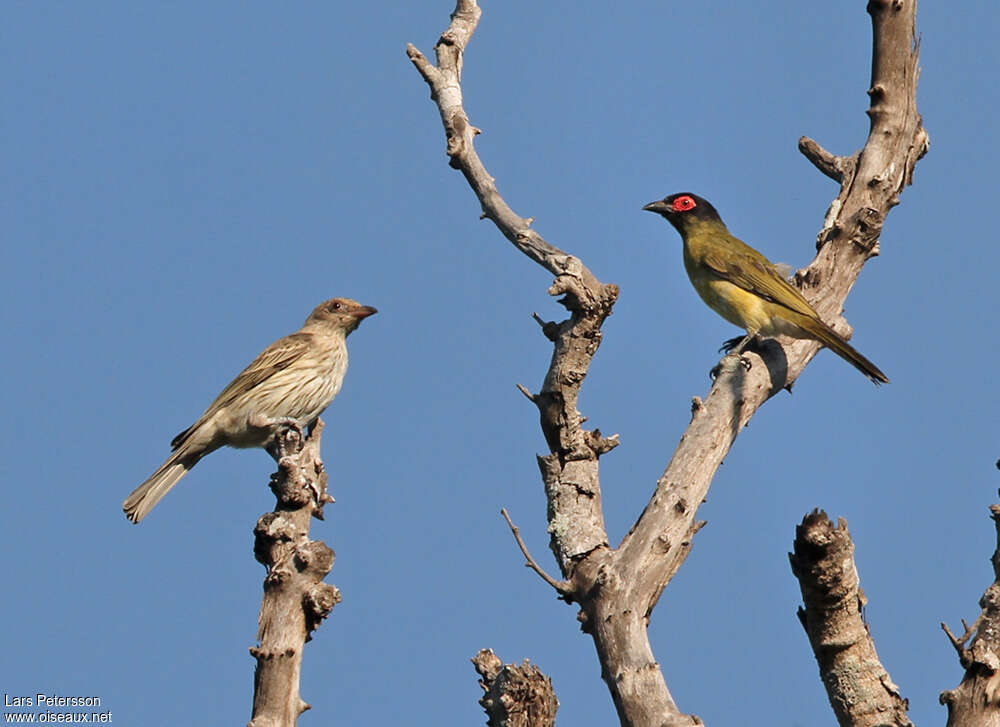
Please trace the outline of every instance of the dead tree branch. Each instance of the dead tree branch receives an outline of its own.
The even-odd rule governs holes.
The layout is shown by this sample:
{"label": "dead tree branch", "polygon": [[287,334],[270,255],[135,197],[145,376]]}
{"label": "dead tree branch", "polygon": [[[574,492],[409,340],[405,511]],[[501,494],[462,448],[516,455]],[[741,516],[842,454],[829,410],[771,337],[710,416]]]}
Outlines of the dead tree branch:
{"label": "dead tree branch", "polygon": [[565,581],[558,581],[548,574],[537,562],[531,554],[526,544],[521,536],[519,527],[515,525],[506,509],[501,509],[501,514],[505,519],[520,549],[526,560],[525,565],[535,571],[544,581],[555,589],[560,595],[569,596],[572,594],[572,584]]}
{"label": "dead tree branch", "polygon": [[811,644],[832,707],[842,727],[913,727],[907,712],[908,704],[881,663],[863,615],[867,600],[862,589],[854,558],[854,546],[845,520],[840,519],[836,527],[824,512],[818,510],[806,516],[797,528],[793,552],[789,556],[793,572],[799,581],[804,605],[797,612]]}
{"label": "dead tree branch", "polygon": [[272,477],[271,487],[277,498],[275,510],[262,516],[255,527],[255,558],[267,567],[257,645],[249,650],[257,662],[254,681],[253,715],[248,727],[293,727],[301,713],[310,708],[299,693],[302,657],[305,643],[341,599],[338,589],[321,581],[332,569],[335,554],[323,542],[309,540],[311,517],[322,519],[322,506],[333,501],[327,493],[327,476],[320,455],[323,422],[319,420],[305,442],[296,429],[287,429],[280,433],[273,454],[280,468]]}
{"label": "dead tree branch", "polygon": [[444,123],[451,166],[461,171],[479,199],[483,214],[522,252],[557,276],[548,293],[560,296],[571,316],[560,323],[543,323],[543,333],[554,342],[554,352],[540,392],[528,395],[539,410],[541,426],[551,453],[537,457],[549,504],[550,545],[566,581],[552,583],[566,600],[580,602],[582,628],[593,636],[607,681],[623,725],[663,725],[698,724],[698,720],[679,713],[651,650],[646,631],[647,609],[632,609],[634,574],[620,567],[609,544],[603,518],[598,458],[618,445],[617,436],[604,437],[599,430],[587,431],[577,405],[580,389],[602,339],[601,328],[618,297],[618,286],[602,284],[579,259],[560,250],[530,228],[531,220],[520,217],[506,204],[474,148],[474,138],[480,131],[472,126],[462,105],[461,72],[465,50],[482,14],[475,0],[459,0],[451,22],[436,45],[436,66],[411,44],[407,49],[408,56],[429,86]]}
{"label": "dead tree branch", "polygon": [[995,580],[987,589],[979,601],[981,613],[970,627],[963,619],[964,634],[957,638],[945,623],[940,624],[957,652],[965,674],[959,686],[940,695],[940,702],[948,707],[948,727],[1000,727],[1000,505],[994,504],[989,508],[997,533],[997,548],[991,558]]}
{"label": "dead tree branch", "polygon": [[[537,457],[548,501],[550,544],[565,581],[546,578],[565,600],[579,602],[581,627],[592,636],[622,725],[659,727],[702,723],[678,710],[652,651],[647,632],[648,619],[663,590],[685,560],[698,529],[697,510],[738,433],[766,400],[794,381],[819,348],[808,340],[764,349],[767,362],[748,371],[739,366],[722,371],[707,398],[694,406],[692,421],[645,510],[618,548],[611,548],[603,521],[598,459],[617,445],[618,439],[583,429],[578,403],[580,389],[602,339],[602,326],[617,298],[618,286],[601,283],[580,260],[546,241],[506,204],[476,151],[473,140],[481,131],[471,124],[463,103],[461,76],[464,54],[482,14],[475,0],[458,0],[451,22],[435,46],[436,65],[411,44],[406,53],[428,85],[444,124],[450,166],[461,171],[479,200],[483,213],[519,250],[557,276],[548,293],[559,296],[571,315],[560,323],[539,322],[555,349],[540,392],[521,391],[537,406],[550,454]],[[912,177],[913,166],[927,149],[927,138],[916,110],[917,51],[914,39],[915,3],[901,0],[871,0],[875,40],[870,140],[854,159],[839,159],[806,139],[803,150],[825,173],[841,182],[841,192],[828,213],[817,259],[799,275],[799,283],[826,321],[836,318],[865,261],[874,254],[884,218]],[[775,375],[778,360],[784,368]]]}
{"label": "dead tree branch", "polygon": [[536,666],[532,665],[526,660],[521,665],[511,664],[504,665],[498,656],[491,650],[483,649],[471,660],[481,677],[479,683],[485,693],[480,702],[488,716],[487,727],[553,727],[559,705],[551,680]]}

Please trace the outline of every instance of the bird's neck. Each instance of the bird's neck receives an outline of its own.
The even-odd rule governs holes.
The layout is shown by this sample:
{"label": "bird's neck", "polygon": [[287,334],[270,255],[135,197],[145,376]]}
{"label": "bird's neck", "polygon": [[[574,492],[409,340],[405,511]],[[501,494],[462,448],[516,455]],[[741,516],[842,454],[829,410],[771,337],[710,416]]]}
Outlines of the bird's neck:
{"label": "bird's neck", "polygon": [[340,327],[318,324],[308,324],[301,328],[302,332],[328,339],[340,341],[345,341],[347,333]]}
{"label": "bird's neck", "polygon": [[693,239],[722,236],[727,236],[731,233],[721,221],[693,218],[685,221],[684,227],[680,231],[681,235],[685,242]]}

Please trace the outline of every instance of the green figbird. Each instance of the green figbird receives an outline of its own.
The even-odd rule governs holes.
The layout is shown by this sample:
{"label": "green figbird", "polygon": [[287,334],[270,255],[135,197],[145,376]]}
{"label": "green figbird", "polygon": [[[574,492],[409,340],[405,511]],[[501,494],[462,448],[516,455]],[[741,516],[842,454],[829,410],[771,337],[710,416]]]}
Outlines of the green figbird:
{"label": "green figbird", "polygon": [[684,264],[692,284],[706,304],[728,321],[746,330],[748,336],[740,342],[728,341],[724,349],[740,353],[753,337],[785,335],[794,338],[816,340],[853,365],[875,384],[889,383],[888,377],[874,364],[825,323],[797,289],[788,282],[777,266],[759,252],[731,234],[716,210],[707,200],[690,193],[678,193],[646,205],[642,209],[662,215],[677,229],[683,240]]}

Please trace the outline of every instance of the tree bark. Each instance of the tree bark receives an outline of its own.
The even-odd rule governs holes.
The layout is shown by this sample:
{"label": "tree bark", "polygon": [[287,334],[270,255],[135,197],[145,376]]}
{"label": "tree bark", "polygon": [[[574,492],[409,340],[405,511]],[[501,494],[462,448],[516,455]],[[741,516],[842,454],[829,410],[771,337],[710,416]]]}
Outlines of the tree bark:
{"label": "tree bark", "polygon": [[485,693],[480,702],[486,712],[488,727],[553,727],[559,703],[550,679],[537,666],[531,665],[526,659],[521,665],[511,664],[504,665],[497,655],[491,650],[483,649],[471,660],[481,677],[479,684]]}
{"label": "tree bark", "polygon": [[259,624],[258,645],[249,649],[257,662],[254,679],[253,715],[248,727],[293,727],[301,713],[311,707],[301,699],[299,690],[302,660],[305,642],[341,599],[338,589],[321,581],[332,569],[335,554],[324,543],[309,540],[311,517],[322,519],[322,507],[332,500],[327,493],[328,479],[320,455],[323,422],[319,419],[307,439],[294,429],[283,430],[274,449],[270,451],[280,468],[272,477],[271,487],[277,498],[275,510],[262,516],[255,527],[255,558],[267,567]]}
{"label": "tree bark", "polygon": [[789,555],[793,572],[800,583],[804,606],[800,608],[798,614],[812,647],[833,710],[841,727],[914,727],[907,714],[908,704],[880,661],[863,613],[867,600],[862,590],[854,558],[854,545],[843,518],[836,527],[823,511],[814,511],[797,527],[793,553]]}
{"label": "tree bark", "polygon": [[989,508],[997,533],[997,548],[991,558],[995,579],[982,596],[979,603],[982,613],[970,627],[963,619],[964,634],[957,638],[945,623],[940,624],[958,653],[965,674],[959,686],[940,695],[940,702],[948,707],[947,727],[1000,727],[1000,505],[994,504]]}
{"label": "tree bark", "polygon": [[[528,563],[568,602],[578,602],[583,629],[593,637],[605,678],[623,726],[648,727],[701,724],[700,718],[679,711],[648,641],[648,620],[663,590],[686,559],[695,533],[705,524],[696,520],[697,510],[738,433],[766,400],[794,382],[819,349],[817,342],[782,339],[764,345],[749,372],[725,358],[707,399],[694,398],[691,422],[644,511],[617,549],[611,546],[603,521],[599,458],[619,444],[617,436],[604,437],[599,430],[585,430],[578,404],[580,389],[603,338],[602,326],[617,300],[618,286],[601,283],[582,261],[551,244],[531,228],[532,219],[520,217],[507,205],[474,147],[476,129],[463,106],[461,79],[464,53],[483,13],[475,0],[458,0],[451,22],[435,46],[436,66],[411,44],[406,48],[409,58],[429,86],[443,122],[450,166],[461,171],[480,202],[482,212],[518,250],[557,276],[548,293],[561,296],[570,317],[559,323],[537,320],[555,348],[540,392],[521,391],[537,406],[549,454],[537,457],[548,501],[550,545],[564,579],[548,576],[527,550],[514,524],[508,520]],[[848,158],[836,157],[806,138],[799,147],[822,171],[841,182],[841,190],[826,217],[815,260],[797,275],[798,284],[826,321],[847,336],[849,327],[840,317],[845,300],[865,261],[875,254],[884,218],[912,177],[914,164],[927,150],[929,140],[916,110],[917,56],[914,0],[871,0],[874,45],[869,138],[863,150]]]}

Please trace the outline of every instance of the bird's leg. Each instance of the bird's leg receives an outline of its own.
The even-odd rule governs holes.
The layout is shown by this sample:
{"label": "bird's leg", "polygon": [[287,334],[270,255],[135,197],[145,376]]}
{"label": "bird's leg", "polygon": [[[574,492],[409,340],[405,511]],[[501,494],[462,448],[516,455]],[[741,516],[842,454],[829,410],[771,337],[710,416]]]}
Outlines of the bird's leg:
{"label": "bird's leg", "polygon": [[751,370],[752,365],[750,360],[741,354],[747,349],[754,350],[759,341],[755,333],[748,332],[745,336],[732,338],[725,341],[718,351],[727,353],[724,359],[710,371],[710,378],[714,379],[728,369],[722,363],[731,356],[736,357],[740,365],[747,371]]}
{"label": "bird's leg", "polygon": [[304,439],[304,429],[297,419],[290,417],[271,417],[258,413],[254,413],[248,419],[248,424],[252,427],[266,429],[264,428],[276,429],[283,426],[290,428],[296,431],[300,438]]}
{"label": "bird's leg", "polygon": [[715,381],[720,375],[734,372],[737,366],[741,367],[748,372],[751,368],[751,363],[748,358],[734,354],[727,354],[722,360],[711,369],[709,373],[711,381]]}
{"label": "bird's leg", "polygon": [[255,412],[248,417],[247,422],[250,427],[271,432],[274,436],[269,437],[269,443],[264,447],[277,461],[280,457],[281,447],[279,443],[280,438],[278,435],[280,428],[285,427],[295,432],[300,443],[304,443],[306,439],[304,429],[297,419],[290,417],[271,417]]}
{"label": "bird's leg", "polygon": [[752,351],[752,344],[756,344],[757,340],[755,334],[749,334],[744,336],[739,336],[726,340],[719,349],[719,353],[734,353],[739,355],[750,346]]}

